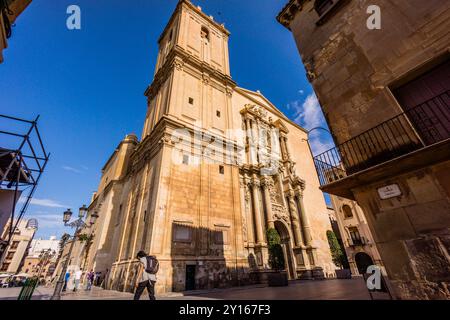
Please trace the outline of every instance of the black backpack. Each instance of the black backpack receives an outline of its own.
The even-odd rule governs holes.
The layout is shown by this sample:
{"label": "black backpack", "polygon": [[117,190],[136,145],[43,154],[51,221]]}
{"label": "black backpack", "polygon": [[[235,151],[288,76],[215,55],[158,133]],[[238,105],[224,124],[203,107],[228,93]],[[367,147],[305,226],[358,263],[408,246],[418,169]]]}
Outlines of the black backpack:
{"label": "black backpack", "polygon": [[145,271],[148,273],[152,274],[156,274],[158,272],[159,268],[159,262],[155,256],[146,256],[146,260],[147,264]]}

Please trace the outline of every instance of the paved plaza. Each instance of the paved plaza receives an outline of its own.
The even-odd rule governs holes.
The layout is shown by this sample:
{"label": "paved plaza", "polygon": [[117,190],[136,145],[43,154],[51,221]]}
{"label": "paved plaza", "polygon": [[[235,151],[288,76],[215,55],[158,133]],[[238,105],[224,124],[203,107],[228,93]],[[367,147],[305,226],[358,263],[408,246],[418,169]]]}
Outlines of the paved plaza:
{"label": "paved plaza", "polygon": [[[364,282],[362,278],[356,278],[352,279],[339,280],[305,281],[293,281],[286,287],[269,287],[262,285],[224,289],[216,289],[205,291],[194,291],[179,293],[170,293],[156,296],[160,300],[282,300],[369,300],[371,299]],[[71,292],[63,293],[62,300],[131,300],[134,294],[101,289],[96,287],[91,291],[81,290],[75,293]],[[33,296],[33,300],[49,300],[53,292],[53,287],[38,287]],[[6,289],[0,289],[0,300],[16,300],[21,288],[10,288]],[[148,299],[145,291],[141,299]]]}

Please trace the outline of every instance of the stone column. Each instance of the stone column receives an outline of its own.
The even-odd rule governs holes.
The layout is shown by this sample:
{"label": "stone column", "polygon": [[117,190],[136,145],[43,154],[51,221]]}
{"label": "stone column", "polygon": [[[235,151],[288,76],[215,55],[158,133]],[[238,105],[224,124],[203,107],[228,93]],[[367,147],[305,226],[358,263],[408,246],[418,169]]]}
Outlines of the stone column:
{"label": "stone column", "polygon": [[283,180],[281,176],[282,173],[281,172],[278,167],[278,171],[277,178],[278,182],[282,195],[282,201],[285,208],[288,208],[288,203],[286,201],[284,191]]}
{"label": "stone column", "polygon": [[244,242],[248,242],[248,237],[247,232],[248,228],[247,217],[246,203],[245,196],[245,192],[244,188],[245,184],[243,176],[239,178],[240,194],[240,201],[241,207],[240,205],[241,210],[242,220],[243,238]]}
{"label": "stone column", "polygon": [[247,241],[249,246],[253,246],[254,244],[254,232],[253,227],[254,229],[253,217],[250,210],[251,208],[249,205],[251,200],[250,193],[248,189],[248,183],[247,179],[244,177],[240,179],[241,187],[240,192],[241,190],[242,207],[243,213],[242,213],[245,218],[245,222],[247,231]]}
{"label": "stone column", "polygon": [[288,194],[289,206],[291,214],[294,238],[296,247],[304,246],[303,245],[303,237],[300,224],[299,221],[299,215],[295,202],[295,194],[293,190],[290,190]]}
{"label": "stone column", "polygon": [[280,134],[280,139],[279,144],[281,148],[281,156],[283,160],[286,158],[288,158],[288,154],[286,148],[286,146],[284,142],[284,138],[285,138],[284,134]]}
{"label": "stone column", "polygon": [[274,228],[274,220],[272,210],[272,204],[270,192],[270,187],[273,186],[273,182],[271,178],[266,176],[264,176],[262,180],[262,183],[264,195],[265,205],[267,212],[267,227],[270,228]]}
{"label": "stone column", "polygon": [[253,202],[255,226],[256,230],[256,243],[261,245],[265,243],[264,239],[263,226],[262,220],[261,211],[259,200],[259,190],[260,184],[259,180],[255,177],[253,177],[251,184],[252,184]]}
{"label": "stone column", "polygon": [[249,144],[249,148],[250,164],[257,164],[257,157],[255,143],[256,145],[256,138],[257,136],[255,132],[255,125],[253,120],[251,119],[247,119],[247,123],[248,129],[250,133]]}
{"label": "stone column", "polygon": [[259,151],[260,143],[260,138],[259,119],[256,119],[254,122],[253,120],[254,128],[256,127],[255,131],[256,133],[254,137],[255,151],[256,155],[257,163],[260,163],[261,162],[260,155],[260,149]]}
{"label": "stone column", "polygon": [[283,137],[283,144],[284,144],[288,160],[289,159],[291,159],[291,157],[288,146],[287,142],[287,138],[284,134]]}
{"label": "stone column", "polygon": [[310,246],[311,244],[311,240],[312,240],[310,227],[308,218],[304,207],[303,198],[303,190],[299,187],[297,187],[296,190],[297,202],[300,213],[300,220],[303,231],[305,245]]}

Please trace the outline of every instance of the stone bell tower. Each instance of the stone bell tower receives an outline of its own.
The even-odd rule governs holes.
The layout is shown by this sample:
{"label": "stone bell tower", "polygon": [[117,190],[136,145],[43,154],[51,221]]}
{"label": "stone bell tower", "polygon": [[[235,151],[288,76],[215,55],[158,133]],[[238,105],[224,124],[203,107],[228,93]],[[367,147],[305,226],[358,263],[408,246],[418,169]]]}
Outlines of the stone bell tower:
{"label": "stone bell tower", "polygon": [[[192,123],[201,122],[203,128],[212,127],[224,132],[229,125],[226,120],[230,104],[226,97],[231,97],[231,90],[237,85],[231,80],[229,62],[228,41],[230,33],[223,25],[215,21],[213,17],[202,12],[200,7],[196,7],[189,0],[180,0],[174,13],[159,39],[159,50],[153,82],[145,92],[148,99],[148,109],[142,138],[147,137],[164,114]],[[215,110],[211,110],[210,105],[214,105]],[[220,113],[223,117],[217,117]]]}

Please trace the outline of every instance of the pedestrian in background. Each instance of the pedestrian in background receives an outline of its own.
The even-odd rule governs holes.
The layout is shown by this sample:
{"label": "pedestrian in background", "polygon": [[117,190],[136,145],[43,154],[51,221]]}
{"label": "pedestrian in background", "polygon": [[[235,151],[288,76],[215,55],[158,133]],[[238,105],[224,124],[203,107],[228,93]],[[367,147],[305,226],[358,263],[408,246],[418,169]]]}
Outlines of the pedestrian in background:
{"label": "pedestrian in background", "polygon": [[69,271],[67,271],[65,275],[64,285],[62,290],[63,292],[66,291],[68,282],[70,278],[71,275]]}
{"label": "pedestrian in background", "polygon": [[87,285],[86,290],[90,291],[94,282],[95,274],[92,269],[87,275]]}
{"label": "pedestrian in background", "polygon": [[74,287],[73,292],[76,292],[78,289],[81,279],[83,272],[81,270],[77,270],[75,273],[74,282]]}

